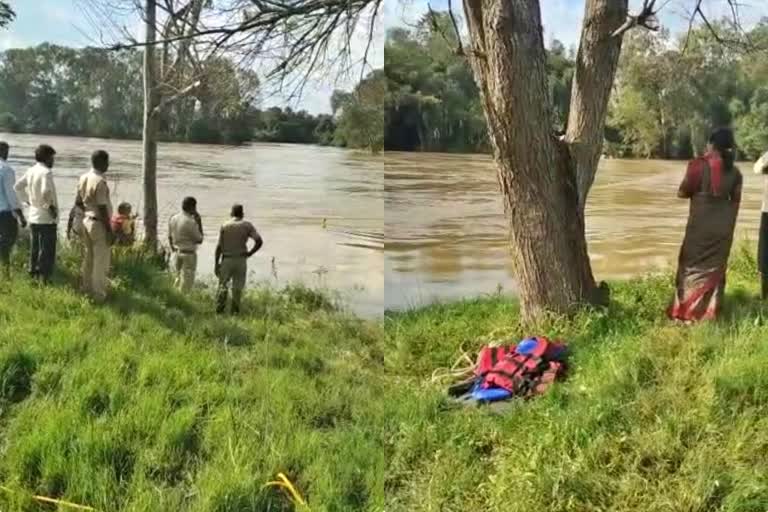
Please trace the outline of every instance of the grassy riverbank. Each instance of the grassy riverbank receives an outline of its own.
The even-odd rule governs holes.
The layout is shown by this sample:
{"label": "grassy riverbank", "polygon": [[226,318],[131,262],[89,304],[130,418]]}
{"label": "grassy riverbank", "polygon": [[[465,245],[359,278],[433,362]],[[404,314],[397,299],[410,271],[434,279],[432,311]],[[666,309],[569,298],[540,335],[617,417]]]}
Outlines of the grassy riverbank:
{"label": "grassy riverbank", "polygon": [[[765,510],[768,499],[768,343],[768,307],[755,300],[757,278],[748,255],[734,256],[729,283],[729,312],[720,323],[683,328],[668,324],[662,314],[672,285],[669,275],[614,285],[614,302],[607,312],[585,312],[571,320],[553,320],[535,330],[519,327],[514,302],[498,296],[386,316],[383,325],[360,321],[334,309],[324,297],[300,288],[255,292],[248,302],[249,317],[217,318],[205,293],[187,301],[169,288],[167,279],[145,264],[124,262],[117,268],[115,299],[105,307],[93,307],[71,289],[74,261],[66,256],[65,273],[53,287],[41,290],[20,276],[0,289],[0,484],[13,492],[0,491],[0,510],[47,511],[29,497],[33,494],[61,498],[105,511],[290,511],[297,510],[283,491],[263,485],[283,471],[308,501],[310,511],[560,511]],[[545,397],[517,405],[503,417],[483,411],[447,408],[442,387],[428,383],[435,368],[451,365],[462,346],[470,353],[489,340],[520,338],[534,331],[569,340],[574,352],[571,377]]]}
{"label": "grassy riverbank", "polygon": [[[386,489],[389,511],[526,511],[765,511],[768,501],[768,308],[757,300],[757,274],[747,252],[735,250],[729,277],[729,311],[720,323],[687,328],[674,326],[662,318],[671,288],[671,276],[662,276],[613,286],[615,300],[608,311],[586,313],[571,321],[553,321],[538,331],[567,339],[574,350],[573,371],[568,381],[543,398],[522,404],[503,417],[479,411],[442,413],[438,389],[423,388],[407,423],[401,426],[390,453]],[[480,346],[477,337],[517,339],[530,332],[514,326],[516,307],[502,298],[491,298],[437,307],[389,318],[385,325],[389,344],[400,366],[416,381],[423,381],[436,366],[447,366],[457,357],[456,345],[463,342],[468,350]]]}
{"label": "grassy riverbank", "polygon": [[238,319],[213,316],[212,299],[204,294],[187,301],[170,289],[166,278],[145,264],[125,262],[117,267],[115,298],[105,307],[94,307],[72,290],[75,260],[65,255],[65,272],[51,288],[40,289],[18,274],[11,285],[0,283],[0,483],[12,492],[0,490],[0,510],[51,510],[30,500],[30,494],[61,498],[105,511],[286,511],[295,509],[283,491],[262,486],[283,471],[316,510],[359,510],[381,504],[385,461],[376,432],[363,427],[385,423],[375,403],[382,395],[377,381],[365,378],[383,363],[380,325],[364,322],[334,310],[326,298],[300,287],[255,292],[243,307],[249,316]]}

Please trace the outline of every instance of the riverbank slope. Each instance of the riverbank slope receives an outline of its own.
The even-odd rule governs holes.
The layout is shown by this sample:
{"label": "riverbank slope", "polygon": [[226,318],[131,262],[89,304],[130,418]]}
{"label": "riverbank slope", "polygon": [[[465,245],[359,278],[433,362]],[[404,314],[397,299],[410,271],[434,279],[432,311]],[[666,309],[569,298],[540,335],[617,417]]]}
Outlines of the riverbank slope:
{"label": "riverbank slope", "polygon": [[146,263],[125,259],[116,265],[113,300],[104,307],[93,306],[74,291],[75,259],[64,253],[63,270],[52,287],[39,288],[18,272],[11,283],[0,283],[0,486],[0,509],[31,511],[45,510],[30,497],[34,494],[67,500],[104,511],[286,511],[295,509],[285,491],[263,485],[283,471],[314,510],[359,510],[382,505],[385,457],[374,426],[386,423],[374,403],[381,395],[381,379],[366,379],[383,365],[381,324],[365,322],[335,309],[325,297],[301,287],[255,291],[243,306],[247,315],[237,319],[213,315],[212,297],[204,292],[188,301],[170,288],[168,279]]}
{"label": "riverbank slope", "polygon": [[[205,291],[188,301],[171,290],[167,278],[143,262],[124,260],[116,266],[114,300],[105,307],[93,307],[72,290],[75,260],[65,254],[64,271],[52,288],[40,289],[21,276],[0,287],[0,483],[0,508],[15,511],[43,511],[31,494],[63,499],[105,511],[299,511],[284,491],[263,485],[283,471],[309,503],[308,511],[519,511],[545,508],[552,511],[763,510],[768,502],[768,344],[768,307],[756,300],[757,278],[748,252],[735,251],[729,279],[729,310],[720,323],[683,328],[671,325],[662,317],[671,289],[671,275],[614,284],[612,307],[525,329],[517,324],[517,304],[500,295],[386,316],[383,325],[361,321],[337,311],[322,296],[299,287],[256,291],[247,302],[248,316],[236,319],[216,317]],[[451,365],[462,348],[470,353],[492,340],[515,340],[535,332],[566,339],[573,350],[571,377],[544,397],[516,405],[502,417],[483,410],[458,410],[448,407],[442,386],[429,383],[434,369]]]}
{"label": "riverbank slope", "polygon": [[480,410],[445,412],[441,388],[422,385],[408,422],[401,427],[388,460],[386,491],[388,511],[520,511],[545,509],[549,511],[752,511],[765,510],[768,498],[768,307],[757,299],[758,277],[749,251],[734,249],[728,284],[728,309],[721,322],[685,328],[670,324],[663,315],[672,290],[672,275],[613,284],[613,302],[608,311],[585,313],[572,320],[548,322],[534,332],[516,326],[517,306],[498,296],[387,316],[384,324],[393,364],[416,382],[427,382],[434,368],[449,366],[457,359],[459,344],[471,353],[491,339],[516,340],[530,334],[546,334],[567,340],[573,350],[571,377],[546,396],[516,406],[502,417]]}

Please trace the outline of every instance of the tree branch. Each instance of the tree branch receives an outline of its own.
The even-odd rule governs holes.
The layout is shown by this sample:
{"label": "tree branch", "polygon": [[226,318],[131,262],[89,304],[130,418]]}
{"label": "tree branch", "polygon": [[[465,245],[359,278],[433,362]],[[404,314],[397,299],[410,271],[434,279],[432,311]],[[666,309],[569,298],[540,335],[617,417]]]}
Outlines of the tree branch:
{"label": "tree branch", "polygon": [[452,0],[448,0],[447,13],[453,29],[456,40],[454,41],[449,38],[445,32],[444,27],[438,23],[438,14],[432,9],[431,4],[428,4],[428,15],[434,30],[438,32],[446,42],[451,46],[456,45],[452,52],[458,56],[465,56],[469,53],[477,57],[485,57],[480,51],[473,49],[468,52],[466,51],[462,41],[462,37],[459,29],[458,22],[452,4]]}
{"label": "tree branch", "polygon": [[15,13],[8,3],[4,1],[0,1],[0,28],[4,27],[9,24],[15,19],[16,15]]}
{"label": "tree branch", "polygon": [[361,68],[360,81],[363,80],[366,69],[368,62],[368,56],[373,42],[374,36],[375,27],[379,6],[382,0],[376,0],[376,6],[369,25],[368,39],[362,62]]}
{"label": "tree branch", "polygon": [[[155,43],[171,43],[191,39],[198,39],[205,36],[216,35],[227,37],[261,28],[278,25],[291,19],[302,16],[326,16],[338,13],[349,13],[356,15],[371,5],[375,5],[378,10],[382,0],[309,0],[298,4],[287,1],[275,2],[251,0],[259,9],[242,22],[236,24],[228,23],[191,33],[182,34],[172,37],[161,39]],[[121,50],[146,46],[146,41],[134,41],[127,43],[120,43],[112,45],[109,49],[116,50]]]}
{"label": "tree branch", "polygon": [[461,34],[459,30],[458,25],[453,9],[452,4],[452,0],[448,0],[448,13],[452,23],[457,40],[458,44],[458,50],[459,55],[463,55],[464,53],[462,42]]}
{"label": "tree branch", "polygon": [[612,37],[619,37],[629,30],[635,27],[640,26],[652,31],[659,31],[658,12],[669,0],[662,5],[659,9],[654,9],[657,0],[644,0],[643,6],[639,13],[634,15],[628,14],[625,22],[617,29],[612,33]]}
{"label": "tree branch", "polygon": [[703,0],[697,0],[689,18],[689,24],[684,45],[681,53],[685,53],[689,45],[695,20],[698,16],[702,21],[713,38],[720,44],[741,47],[746,50],[754,50],[758,49],[753,44],[747,32],[742,25],[738,9],[739,5],[736,0],[727,0],[730,7],[732,16],[731,21],[733,27],[742,38],[732,39],[723,36],[710,21],[702,9]]}
{"label": "tree branch", "polygon": [[158,115],[166,106],[178,100],[187,95],[192,91],[201,85],[201,81],[198,80],[184,88],[177,93],[170,97],[166,97],[152,110],[151,115],[154,116]]}
{"label": "tree branch", "polygon": [[[280,90],[287,86],[293,88],[298,81],[306,80],[321,68],[333,68],[339,78],[361,65],[361,79],[366,74],[375,45],[376,28],[380,23],[384,0],[220,0],[207,4],[208,15],[197,24],[195,13],[200,0],[168,1],[159,1],[164,12],[172,18],[180,18],[153,44],[162,45],[173,45],[175,54],[197,54],[200,48],[205,48],[204,53],[225,53],[233,59],[240,57],[240,65],[267,67],[261,73],[275,82]],[[147,43],[124,35],[102,45],[113,51],[145,47]],[[352,41],[364,31],[369,40],[359,55]],[[93,11],[97,11],[97,4],[106,5],[119,0],[77,0],[83,2],[89,2]],[[134,12],[142,13],[141,5],[134,5]],[[98,33],[102,27],[96,25],[93,30]]]}

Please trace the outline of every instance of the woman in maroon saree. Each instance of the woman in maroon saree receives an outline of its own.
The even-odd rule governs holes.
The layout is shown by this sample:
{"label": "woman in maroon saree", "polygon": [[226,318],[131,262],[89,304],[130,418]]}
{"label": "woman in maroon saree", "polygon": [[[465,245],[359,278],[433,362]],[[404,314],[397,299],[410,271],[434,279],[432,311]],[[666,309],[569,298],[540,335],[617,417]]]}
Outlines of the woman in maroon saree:
{"label": "woman in maroon saree", "polygon": [[733,133],[727,129],[721,129],[714,132],[710,138],[706,154],[689,162],[687,170],[678,192],[678,197],[690,199],[690,211],[684,240],[680,251],[674,300],[668,311],[668,316],[672,319],[687,322],[716,318],[721,311],[724,297],[726,270],[734,235],[735,226],[741,199],[742,175],[734,166],[735,144]]}

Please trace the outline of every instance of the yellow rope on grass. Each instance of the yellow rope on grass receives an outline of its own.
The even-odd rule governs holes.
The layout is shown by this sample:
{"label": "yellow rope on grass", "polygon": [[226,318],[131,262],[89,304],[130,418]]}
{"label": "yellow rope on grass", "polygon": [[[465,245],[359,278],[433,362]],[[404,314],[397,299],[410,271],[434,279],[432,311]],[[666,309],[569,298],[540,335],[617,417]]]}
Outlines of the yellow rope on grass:
{"label": "yellow rope on grass", "polygon": [[273,481],[267,482],[264,486],[265,488],[273,486],[280,487],[288,491],[288,493],[295,505],[299,505],[303,507],[307,510],[307,502],[305,501],[285,474],[281,472],[277,476],[278,481]]}
{"label": "yellow rope on grass", "polygon": [[[40,502],[54,504],[79,510],[83,510],[88,511],[95,512],[98,510],[89,506],[77,504],[63,500],[55,499],[43,496],[35,495],[31,496],[35,500]],[[18,494],[18,493],[9,488],[5,486],[0,485],[0,489],[12,494]]]}
{"label": "yellow rope on grass", "polygon": [[467,378],[473,374],[476,364],[465,350],[463,344],[459,349],[460,355],[450,368],[438,368],[433,371],[430,381],[433,384],[443,381],[447,379],[456,380],[463,378]]}
{"label": "yellow rope on grass", "polygon": [[[470,378],[474,373],[477,363],[465,349],[463,343],[459,348],[459,356],[452,366],[448,368],[444,367],[435,369],[432,374],[429,383],[433,385],[447,381],[457,381]],[[475,341],[481,341],[484,345],[493,346],[498,346],[509,342],[504,340],[515,339],[515,333],[520,330],[518,326],[504,327],[495,329],[488,334]]]}

